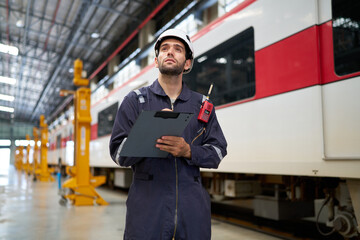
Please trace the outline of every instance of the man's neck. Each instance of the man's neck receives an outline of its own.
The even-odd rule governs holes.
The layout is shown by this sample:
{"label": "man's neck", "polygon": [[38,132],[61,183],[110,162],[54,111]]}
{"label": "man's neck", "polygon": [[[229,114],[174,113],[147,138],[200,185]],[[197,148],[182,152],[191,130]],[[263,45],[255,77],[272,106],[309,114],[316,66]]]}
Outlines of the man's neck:
{"label": "man's neck", "polygon": [[158,79],[159,83],[168,97],[172,99],[176,99],[180,94],[182,89],[182,75],[176,76],[172,76],[162,75],[160,74]]}

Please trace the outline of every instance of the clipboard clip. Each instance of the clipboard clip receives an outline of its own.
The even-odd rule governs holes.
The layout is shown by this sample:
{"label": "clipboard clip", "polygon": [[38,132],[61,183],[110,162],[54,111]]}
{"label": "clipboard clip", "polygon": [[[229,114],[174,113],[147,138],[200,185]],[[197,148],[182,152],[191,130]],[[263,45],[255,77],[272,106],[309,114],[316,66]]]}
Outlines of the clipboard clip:
{"label": "clipboard clip", "polygon": [[168,111],[157,111],[154,115],[154,117],[167,119],[170,118],[177,119],[180,114],[180,113]]}

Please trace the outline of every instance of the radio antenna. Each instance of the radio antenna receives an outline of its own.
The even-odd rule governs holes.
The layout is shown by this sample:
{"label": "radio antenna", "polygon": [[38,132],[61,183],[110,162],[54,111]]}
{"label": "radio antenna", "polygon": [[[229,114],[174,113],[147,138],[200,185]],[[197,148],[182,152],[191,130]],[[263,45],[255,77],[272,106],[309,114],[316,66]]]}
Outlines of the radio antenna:
{"label": "radio antenna", "polygon": [[209,97],[211,93],[213,87],[213,83],[211,83],[207,96],[206,97],[208,101],[209,99]]}

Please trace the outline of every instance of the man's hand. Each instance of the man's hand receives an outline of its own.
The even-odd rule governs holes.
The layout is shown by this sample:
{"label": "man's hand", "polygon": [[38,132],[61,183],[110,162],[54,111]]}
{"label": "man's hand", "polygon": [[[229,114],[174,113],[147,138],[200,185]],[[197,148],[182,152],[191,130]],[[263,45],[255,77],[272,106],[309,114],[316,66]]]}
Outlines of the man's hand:
{"label": "man's hand", "polygon": [[189,144],[182,137],[168,136],[164,136],[157,140],[157,142],[156,147],[163,151],[169,152],[171,154],[176,157],[184,157],[190,159],[191,159],[191,149]]}

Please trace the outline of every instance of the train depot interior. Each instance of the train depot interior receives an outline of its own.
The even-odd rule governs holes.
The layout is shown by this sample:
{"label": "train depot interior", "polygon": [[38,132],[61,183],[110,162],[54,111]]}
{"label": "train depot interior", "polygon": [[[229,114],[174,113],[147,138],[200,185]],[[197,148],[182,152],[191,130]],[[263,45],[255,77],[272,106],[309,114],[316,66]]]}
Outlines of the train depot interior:
{"label": "train depot interior", "polygon": [[[183,76],[183,84],[206,97],[213,104],[217,119],[227,141],[227,154],[216,168],[202,168],[198,179],[211,201],[211,240],[274,240],[278,239],[301,240],[360,240],[360,2],[355,0],[47,0],[0,0],[0,239],[122,239],[124,235],[129,191],[135,178],[132,167],[121,166],[113,160],[109,150],[109,143],[119,106],[129,93],[152,84],[158,76],[154,46],[159,36],[169,28],[185,31],[194,47],[193,69]],[[206,126],[192,142],[200,141],[207,130]],[[147,135],[146,126],[143,135],[144,140]]]}

